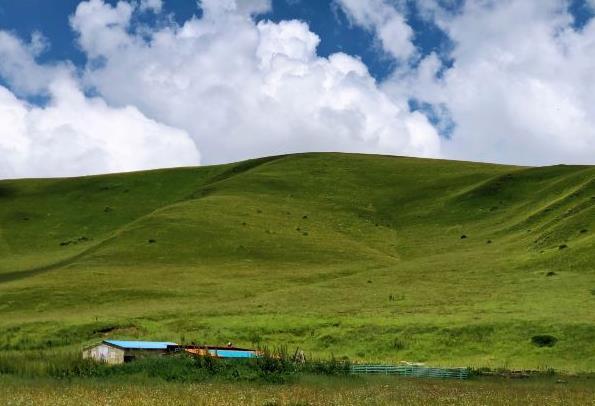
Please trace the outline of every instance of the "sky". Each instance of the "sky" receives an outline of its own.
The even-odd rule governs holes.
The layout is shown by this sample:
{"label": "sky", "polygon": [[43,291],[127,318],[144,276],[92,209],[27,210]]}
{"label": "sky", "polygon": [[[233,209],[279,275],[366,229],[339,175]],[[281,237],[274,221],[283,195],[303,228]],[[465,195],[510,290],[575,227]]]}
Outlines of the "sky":
{"label": "sky", "polygon": [[526,165],[595,164],[595,0],[198,0],[59,0],[0,0],[0,178],[75,176],[168,167],[217,164],[270,155],[311,151],[336,151],[400,155]]}

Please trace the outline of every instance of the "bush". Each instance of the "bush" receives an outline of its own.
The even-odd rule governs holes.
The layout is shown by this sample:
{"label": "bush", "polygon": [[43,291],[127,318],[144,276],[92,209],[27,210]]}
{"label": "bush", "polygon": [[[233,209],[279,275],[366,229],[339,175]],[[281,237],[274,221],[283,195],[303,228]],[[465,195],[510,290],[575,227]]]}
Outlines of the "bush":
{"label": "bush", "polygon": [[535,345],[539,347],[553,347],[556,343],[559,340],[555,337],[550,335],[536,335],[531,338],[531,342]]}
{"label": "bush", "polygon": [[307,361],[302,363],[294,361],[293,357],[288,354],[284,347],[273,351],[263,349],[261,357],[249,359],[224,359],[209,357],[198,357],[183,353],[161,356],[149,356],[127,363],[116,365],[110,365],[82,358],[80,353],[45,353],[38,352],[26,356],[22,354],[9,355],[0,355],[0,373],[33,378],[49,377],[61,379],[80,378],[95,378],[143,376],[174,382],[199,382],[211,380],[230,381],[246,381],[251,382],[260,381],[270,383],[285,383],[300,374],[335,375],[343,375],[349,372],[350,365],[348,361],[326,360]]}
{"label": "bush", "polygon": [[346,375],[350,373],[351,367],[351,362],[348,360],[338,360],[333,357],[329,360],[312,360],[307,362],[303,364],[300,370],[305,373],[320,375],[334,376],[341,375]]}

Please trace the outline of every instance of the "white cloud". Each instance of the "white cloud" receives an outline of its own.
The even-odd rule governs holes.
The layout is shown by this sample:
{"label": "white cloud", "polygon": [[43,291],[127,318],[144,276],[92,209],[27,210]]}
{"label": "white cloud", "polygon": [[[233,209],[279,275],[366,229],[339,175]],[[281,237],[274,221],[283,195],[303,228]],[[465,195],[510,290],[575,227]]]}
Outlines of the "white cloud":
{"label": "white cloud", "polygon": [[63,64],[43,67],[38,65],[33,57],[43,50],[47,45],[43,39],[39,34],[33,34],[31,44],[23,44],[19,39],[4,31],[0,31],[0,76],[11,83],[11,85],[15,91],[21,94],[32,93],[40,93],[47,87],[47,83],[54,77],[69,74],[70,68],[67,64]]}
{"label": "white cloud", "polygon": [[163,4],[162,0],[141,0],[140,6],[140,10],[143,11],[152,11],[156,13],[160,13],[162,9],[163,5]]}
{"label": "white cloud", "polygon": [[[146,117],[134,107],[111,108],[99,97],[89,98],[83,94],[68,71],[62,67],[46,67],[37,65],[24,45],[9,34],[0,32],[0,54],[6,57],[0,65],[0,70],[5,64],[4,71],[11,73],[18,67],[23,68],[22,84],[34,83],[35,86],[21,86],[24,92],[37,93],[42,89],[51,99],[46,107],[35,107],[20,99],[4,86],[0,87],[0,178],[26,177],[68,176],[110,172],[116,172],[185,165],[195,165],[199,163],[199,155],[195,145],[185,132],[159,123]],[[46,78],[47,82],[43,85],[32,79]],[[14,76],[6,75],[10,80]],[[30,81],[27,75],[33,75]]]}
{"label": "white cloud", "polygon": [[375,32],[381,43],[383,49],[392,56],[398,59],[407,59],[415,55],[416,49],[412,42],[414,34],[413,30],[407,23],[402,13],[396,10],[392,5],[387,3],[383,0],[336,0],[353,22]]}
{"label": "white cloud", "polygon": [[225,14],[231,13],[235,13],[247,16],[264,13],[271,9],[271,0],[198,0],[198,4],[203,10],[207,18],[217,18]]}
{"label": "white cloud", "polygon": [[108,107],[103,100],[96,98],[88,99],[70,81],[59,81],[52,85],[51,93],[53,98],[51,104],[43,108],[30,106],[17,98],[6,88],[0,86],[0,120],[3,124],[0,128],[0,154],[3,158],[0,164],[0,178],[20,177],[43,177],[85,175],[97,173],[130,171],[163,167],[198,164],[199,156],[195,146],[184,132],[158,123],[145,117],[134,107],[115,109]]}
{"label": "white cloud", "polygon": [[445,70],[439,80],[435,74],[443,67],[435,55],[428,56],[415,71],[407,70],[398,72],[384,85],[384,90],[400,97],[414,97],[427,102],[446,106],[456,124],[451,140],[443,143],[443,153],[450,158],[524,164],[581,163],[593,163],[595,155],[595,61],[592,57],[595,51],[595,23],[592,19],[580,32],[572,29],[572,18],[566,11],[567,3],[561,0],[509,0],[498,2],[488,2],[481,0],[468,0],[462,10],[455,15],[434,7],[432,14],[454,43],[452,54],[453,66]]}
{"label": "white cloud", "polygon": [[423,115],[409,112],[406,100],[392,100],[382,93],[361,61],[342,53],[324,59],[315,54],[319,39],[304,22],[292,21],[255,23],[250,17],[260,2],[204,1],[205,18],[191,19],[181,26],[174,25],[154,30],[148,41],[128,30],[130,14],[127,9],[113,7],[98,0],[81,3],[71,22],[79,34],[82,48],[88,55],[101,58],[103,63],[86,71],[85,82],[94,87],[112,105],[135,105],[146,115],[174,127],[186,130],[195,139],[206,163],[224,162],[271,154],[317,150],[323,151],[336,150],[435,156],[440,154],[440,140],[438,134]]}
{"label": "white cloud", "polygon": [[[115,7],[105,7],[103,0],[91,0],[79,4],[76,11],[76,18],[71,18],[71,24],[73,29],[81,33],[79,40],[81,45],[86,51],[90,58],[94,58],[98,56],[106,54],[115,50],[119,47],[125,47],[130,39],[127,33],[127,29],[134,9],[132,5],[123,1],[118,2]],[[107,26],[111,28],[108,31],[103,28]]]}

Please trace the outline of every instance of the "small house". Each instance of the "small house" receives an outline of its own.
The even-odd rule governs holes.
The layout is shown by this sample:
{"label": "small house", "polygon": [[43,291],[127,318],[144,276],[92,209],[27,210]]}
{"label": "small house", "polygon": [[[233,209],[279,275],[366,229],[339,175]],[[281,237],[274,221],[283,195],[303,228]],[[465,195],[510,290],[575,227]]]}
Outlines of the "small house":
{"label": "small house", "polygon": [[105,340],[98,344],[88,347],[83,350],[83,359],[92,359],[99,362],[104,362],[108,364],[120,364],[132,361],[135,359],[147,356],[157,356],[166,354],[178,347],[176,343],[170,342],[131,341],[111,340]]}

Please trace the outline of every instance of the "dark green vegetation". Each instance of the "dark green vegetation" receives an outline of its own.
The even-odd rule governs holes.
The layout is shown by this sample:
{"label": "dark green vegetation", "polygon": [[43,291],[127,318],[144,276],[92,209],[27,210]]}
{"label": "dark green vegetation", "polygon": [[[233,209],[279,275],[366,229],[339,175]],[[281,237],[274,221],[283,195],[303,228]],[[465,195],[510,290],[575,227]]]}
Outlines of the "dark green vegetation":
{"label": "dark green vegetation", "polygon": [[117,378],[124,382],[130,382],[139,377],[155,379],[171,382],[240,382],[273,383],[279,384],[293,382],[305,376],[346,376],[351,374],[351,363],[345,360],[325,359],[295,362],[293,357],[285,350],[271,352],[266,350],[261,357],[250,359],[225,359],[209,357],[198,357],[183,352],[169,354],[165,356],[148,356],[139,358],[133,362],[115,365],[100,363],[90,359],[84,359],[78,353],[46,353],[44,357],[25,357],[21,354],[10,356],[0,356],[0,375],[12,376],[27,379]]}
{"label": "dark green vegetation", "polygon": [[595,371],[595,185],[595,167],[571,166],[528,168],[472,163],[376,156],[333,154],[302,154],[249,161],[237,164],[68,179],[0,181],[0,349],[6,357],[38,358],[45,352],[66,353],[106,337],[156,339],[247,345],[260,342],[273,345],[299,346],[316,355],[391,362],[400,360],[425,361],[430,364]]}

